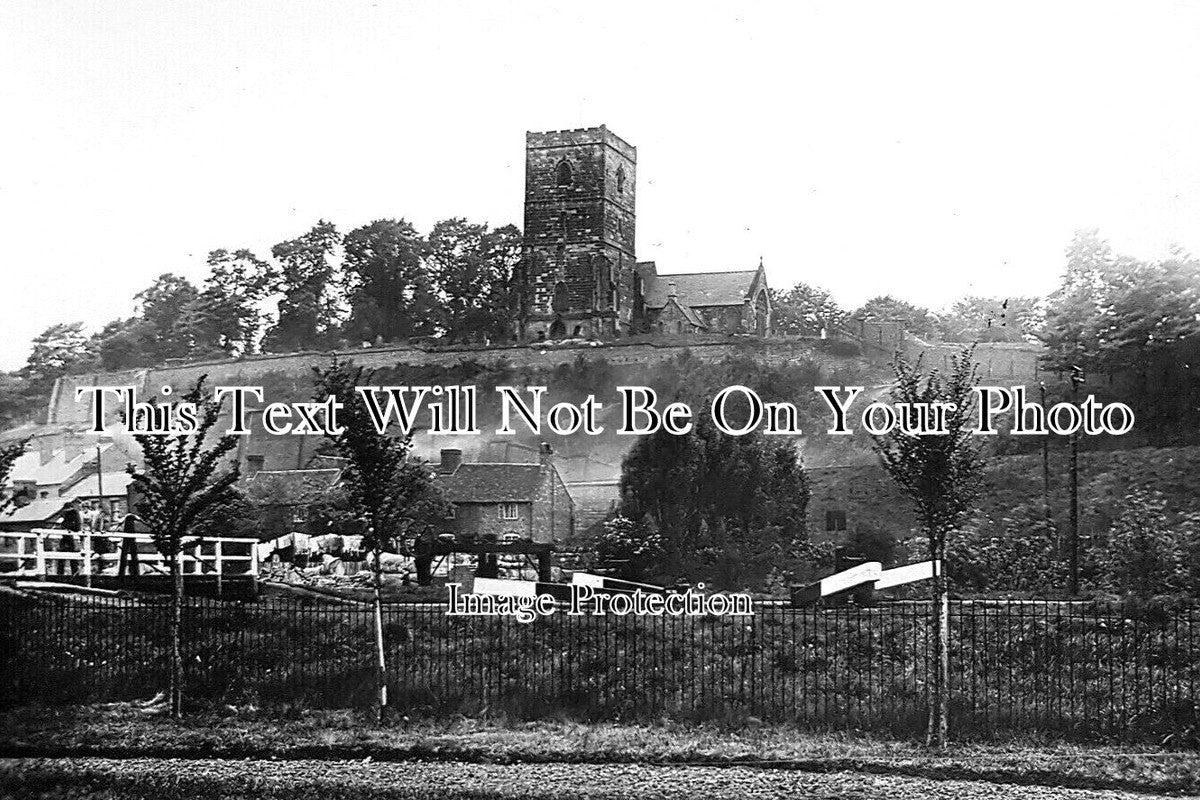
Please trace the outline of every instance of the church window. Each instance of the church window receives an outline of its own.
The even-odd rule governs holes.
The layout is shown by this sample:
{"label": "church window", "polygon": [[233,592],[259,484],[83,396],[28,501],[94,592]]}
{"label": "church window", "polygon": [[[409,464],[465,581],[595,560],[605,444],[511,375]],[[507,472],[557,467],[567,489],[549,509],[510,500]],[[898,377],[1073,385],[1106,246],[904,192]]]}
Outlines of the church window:
{"label": "church window", "polygon": [[572,182],[573,178],[572,169],[568,161],[564,159],[558,163],[556,170],[556,181],[558,186],[569,186]]}
{"label": "church window", "polygon": [[618,196],[622,196],[625,182],[625,171],[624,171],[623,165],[618,167],[617,174],[616,172],[617,185],[616,189]]}
{"label": "church window", "polygon": [[559,280],[554,287],[553,304],[553,310],[557,312],[567,311],[568,307],[568,289],[565,282]]}

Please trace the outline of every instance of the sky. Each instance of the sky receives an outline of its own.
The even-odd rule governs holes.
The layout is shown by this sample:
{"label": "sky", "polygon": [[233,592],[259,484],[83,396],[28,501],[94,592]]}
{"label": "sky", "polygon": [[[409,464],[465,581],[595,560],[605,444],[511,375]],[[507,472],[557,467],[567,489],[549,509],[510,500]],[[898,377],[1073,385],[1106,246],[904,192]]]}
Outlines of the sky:
{"label": "sky", "polygon": [[0,6],[0,205],[6,292],[0,293],[0,370],[22,366],[32,337],[54,322],[84,321],[90,330],[133,312],[133,295],[166,271],[202,281],[210,249],[249,247],[262,255],[324,217],[344,231],[379,218],[406,218],[422,230],[447,217],[521,225],[525,132],[605,125],[638,148],[637,255],[669,272],[754,268],[761,256],[775,288],[801,281],[825,287],[846,307],[885,292],[936,309],[967,293],[995,296],[1043,294],[1055,287],[1073,231],[1095,226],[1119,251],[1154,259],[1176,244],[1200,253],[1200,3],[637,2],[569,3],[431,0],[427,2],[77,2],[8,0]]}

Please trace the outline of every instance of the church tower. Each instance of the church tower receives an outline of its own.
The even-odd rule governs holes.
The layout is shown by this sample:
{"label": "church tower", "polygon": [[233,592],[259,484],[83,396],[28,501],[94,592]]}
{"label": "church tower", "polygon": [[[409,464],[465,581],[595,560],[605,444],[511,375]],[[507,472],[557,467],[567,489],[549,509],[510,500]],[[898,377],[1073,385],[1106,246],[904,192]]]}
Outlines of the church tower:
{"label": "church tower", "polygon": [[635,199],[636,149],[603,127],[526,134],[526,173],[520,335],[524,340],[557,339],[568,337],[609,338],[630,333],[635,291]]}

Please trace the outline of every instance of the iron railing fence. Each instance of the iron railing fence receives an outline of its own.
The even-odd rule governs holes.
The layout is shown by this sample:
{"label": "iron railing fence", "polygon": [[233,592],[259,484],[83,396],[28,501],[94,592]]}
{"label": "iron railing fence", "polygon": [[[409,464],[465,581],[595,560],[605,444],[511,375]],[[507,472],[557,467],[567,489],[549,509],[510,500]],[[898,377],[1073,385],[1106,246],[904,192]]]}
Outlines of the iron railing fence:
{"label": "iron railing fence", "polygon": [[[867,607],[796,610],[763,604],[752,617],[547,616],[523,625],[512,618],[451,618],[439,604],[386,606],[385,637],[392,702],[414,715],[502,713],[524,717],[642,720],[665,718],[743,722],[752,717],[819,728],[859,729],[910,735],[924,730],[932,668],[930,604],[912,601]],[[1197,608],[1017,601],[953,601],[950,605],[951,725],[962,736],[991,736],[1042,731],[1078,738],[1144,740],[1195,736],[1200,722],[1200,637]],[[247,604],[188,598],[182,613],[187,697],[200,702],[317,707],[370,707],[374,699],[374,639],[372,606],[272,599]],[[0,697],[4,704],[110,702],[146,696],[167,685],[170,599],[28,599],[0,597]]]}

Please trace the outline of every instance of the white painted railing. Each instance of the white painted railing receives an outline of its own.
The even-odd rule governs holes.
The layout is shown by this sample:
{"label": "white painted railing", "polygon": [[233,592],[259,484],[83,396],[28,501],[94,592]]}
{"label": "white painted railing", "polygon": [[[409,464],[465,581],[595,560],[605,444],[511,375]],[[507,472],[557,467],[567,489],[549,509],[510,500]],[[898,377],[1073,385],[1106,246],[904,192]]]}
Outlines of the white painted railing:
{"label": "white painted railing", "polygon": [[[117,575],[122,547],[130,538],[138,549],[137,562],[141,574],[169,574],[168,560],[155,548],[150,535],[115,532],[73,532],[61,529],[36,529],[30,532],[0,532],[0,575],[22,577],[33,576],[42,577],[69,572],[89,578],[94,575]],[[241,537],[208,537],[189,545],[180,555],[184,575],[258,576],[260,564],[256,546],[258,539]],[[61,551],[61,541],[64,536],[73,536],[76,550]],[[105,553],[96,552],[97,540],[105,539],[110,546]],[[51,570],[51,565],[62,565]]]}

